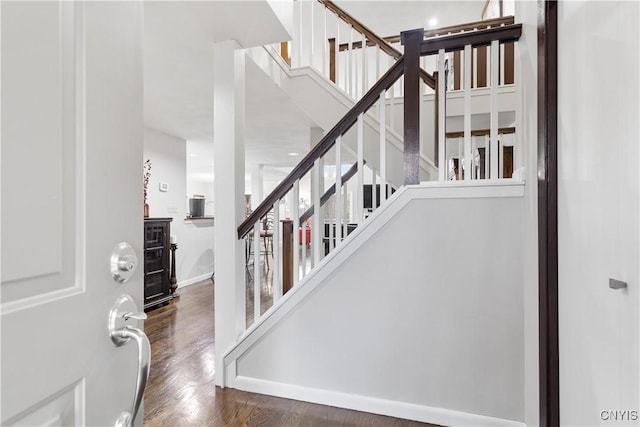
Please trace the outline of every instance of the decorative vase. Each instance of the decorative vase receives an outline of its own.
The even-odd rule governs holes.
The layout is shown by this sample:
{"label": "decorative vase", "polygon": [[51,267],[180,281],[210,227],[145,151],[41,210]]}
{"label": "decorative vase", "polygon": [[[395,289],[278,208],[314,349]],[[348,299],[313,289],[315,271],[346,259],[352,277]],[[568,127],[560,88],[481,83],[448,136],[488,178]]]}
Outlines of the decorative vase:
{"label": "decorative vase", "polygon": [[149,216],[149,205],[148,203],[144,203],[144,218],[148,218]]}

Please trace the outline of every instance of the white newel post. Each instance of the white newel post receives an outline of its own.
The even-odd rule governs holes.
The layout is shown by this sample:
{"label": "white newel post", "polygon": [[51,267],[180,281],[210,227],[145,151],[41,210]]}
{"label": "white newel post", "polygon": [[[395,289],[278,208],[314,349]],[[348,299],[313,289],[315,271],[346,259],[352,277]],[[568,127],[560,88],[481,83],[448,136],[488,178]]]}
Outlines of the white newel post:
{"label": "white newel post", "polygon": [[214,180],[215,220],[215,241],[214,245],[216,278],[215,283],[215,304],[216,368],[215,382],[219,387],[229,385],[223,366],[223,356],[245,328],[244,242],[237,237],[237,228],[245,216],[244,196],[245,188],[244,168],[245,156],[245,143],[244,139],[245,125],[245,54],[236,41],[225,41],[214,44],[213,50],[214,58],[214,106],[213,121],[215,182]]}

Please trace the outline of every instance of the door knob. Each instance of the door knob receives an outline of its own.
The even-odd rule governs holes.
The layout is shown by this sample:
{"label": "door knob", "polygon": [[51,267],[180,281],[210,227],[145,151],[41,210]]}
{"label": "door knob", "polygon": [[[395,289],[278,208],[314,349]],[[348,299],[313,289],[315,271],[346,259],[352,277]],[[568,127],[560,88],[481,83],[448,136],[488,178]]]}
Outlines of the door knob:
{"label": "door knob", "polygon": [[132,246],[126,242],[120,242],[115,247],[112,253],[110,261],[110,270],[115,281],[120,283],[124,283],[129,280],[135,271],[138,264],[138,260],[135,252]]}

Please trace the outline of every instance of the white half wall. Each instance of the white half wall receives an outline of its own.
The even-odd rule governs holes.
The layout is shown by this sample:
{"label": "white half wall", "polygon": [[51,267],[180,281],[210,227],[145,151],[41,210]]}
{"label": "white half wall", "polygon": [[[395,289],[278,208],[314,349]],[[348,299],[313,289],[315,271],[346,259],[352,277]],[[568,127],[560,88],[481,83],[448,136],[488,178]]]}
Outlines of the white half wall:
{"label": "white half wall", "polygon": [[[214,254],[213,250],[214,238],[213,220],[203,221],[185,221],[188,211],[186,160],[186,140],[146,127],[144,135],[144,159],[150,159],[152,165],[148,196],[151,217],[172,217],[171,234],[176,237],[178,246],[176,253],[176,276],[179,286],[188,285],[212,276],[214,265]],[[168,192],[160,191],[160,182],[168,183]]]}
{"label": "white half wall", "polygon": [[401,188],[384,207],[375,211],[368,223],[354,232],[345,245],[325,258],[318,270],[286,295],[283,303],[267,316],[263,326],[249,332],[235,349],[228,353],[232,386],[249,390],[448,425],[479,425],[516,424],[524,420],[523,265],[522,229],[524,209],[522,184],[475,183],[468,187],[456,182],[426,184]]}

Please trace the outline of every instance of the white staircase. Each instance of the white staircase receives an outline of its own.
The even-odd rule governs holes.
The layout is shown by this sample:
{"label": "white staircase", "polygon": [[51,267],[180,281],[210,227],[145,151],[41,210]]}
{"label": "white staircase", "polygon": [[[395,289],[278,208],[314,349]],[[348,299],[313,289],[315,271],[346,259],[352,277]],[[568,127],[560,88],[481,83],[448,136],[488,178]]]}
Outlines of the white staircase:
{"label": "white staircase", "polygon": [[[406,141],[389,129],[385,117],[387,94],[398,82],[417,87],[420,52],[439,52],[438,108],[441,112],[447,99],[442,45],[466,52],[468,77],[472,43],[491,45],[492,60],[497,61],[501,44],[518,41],[522,26],[516,24],[427,41],[418,30],[410,33],[411,53],[401,57],[355,102],[310,66],[291,70],[271,47],[251,49],[247,55],[267,74],[318,124],[331,123],[322,139],[237,229],[238,239],[274,233],[273,306],[261,312],[261,270],[254,262],[253,323],[239,334],[236,344],[225,352],[221,368],[225,385],[246,390],[446,425],[521,425],[524,418],[522,316],[522,225],[524,182],[499,179],[499,109],[498,67],[491,68],[491,88],[476,93],[478,99],[487,96],[491,142],[487,141],[484,174],[476,173],[477,160],[473,158],[472,119],[473,106],[471,88],[466,82],[461,99],[464,150],[458,151],[466,171],[461,181],[448,181],[425,156],[417,155],[419,127],[403,133]],[[407,182],[394,195],[383,196],[379,207],[368,216],[363,211],[364,166],[379,170],[379,183]],[[445,130],[449,114],[438,114],[438,145],[441,155],[447,151]],[[312,206],[301,208],[298,203],[302,182],[311,182]],[[419,91],[407,91],[407,105],[437,103]],[[348,173],[336,173],[327,184],[325,165],[352,165]],[[311,219],[311,244],[307,247],[306,220]],[[253,254],[260,254],[260,239],[252,238]],[[344,214],[349,200],[353,200],[355,214]],[[348,146],[355,160],[344,161],[344,149]],[[277,225],[271,230],[261,228],[267,219]],[[244,326],[244,308],[235,314]],[[423,175],[440,182],[424,182]],[[348,236],[349,226],[358,226]],[[440,163],[450,160],[443,154]]]}

